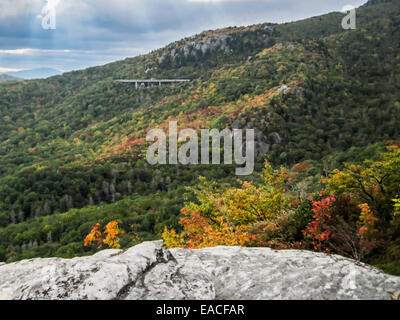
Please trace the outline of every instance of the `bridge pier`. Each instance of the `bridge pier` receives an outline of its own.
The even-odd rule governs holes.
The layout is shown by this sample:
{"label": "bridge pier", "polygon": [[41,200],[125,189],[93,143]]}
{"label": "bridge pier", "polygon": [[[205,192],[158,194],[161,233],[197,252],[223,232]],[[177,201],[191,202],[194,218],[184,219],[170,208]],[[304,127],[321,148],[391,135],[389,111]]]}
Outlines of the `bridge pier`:
{"label": "bridge pier", "polygon": [[137,90],[143,87],[146,88],[151,88],[158,84],[160,88],[162,84],[173,83],[180,83],[189,82],[192,80],[188,79],[148,79],[144,80],[138,79],[134,79],[130,80],[116,80],[116,82],[123,83],[134,83],[135,85],[135,89]]}

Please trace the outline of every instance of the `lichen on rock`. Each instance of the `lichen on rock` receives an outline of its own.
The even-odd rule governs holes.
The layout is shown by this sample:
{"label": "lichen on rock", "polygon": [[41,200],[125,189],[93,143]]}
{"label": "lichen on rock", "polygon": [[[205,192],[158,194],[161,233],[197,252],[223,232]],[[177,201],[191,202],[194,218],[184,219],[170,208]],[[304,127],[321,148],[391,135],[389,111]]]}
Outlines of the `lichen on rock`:
{"label": "lichen on rock", "polygon": [[92,256],[69,259],[52,258],[27,260],[0,266],[0,299],[19,300],[23,299],[44,300],[132,300],[161,299],[172,300],[255,299],[260,300],[285,299],[389,299],[388,291],[396,292],[400,291],[400,277],[390,276],[379,270],[343,257],[306,251],[292,250],[278,251],[266,248],[217,247],[198,250],[180,249],[164,249],[162,241],[143,243],[127,250],[104,250]]}

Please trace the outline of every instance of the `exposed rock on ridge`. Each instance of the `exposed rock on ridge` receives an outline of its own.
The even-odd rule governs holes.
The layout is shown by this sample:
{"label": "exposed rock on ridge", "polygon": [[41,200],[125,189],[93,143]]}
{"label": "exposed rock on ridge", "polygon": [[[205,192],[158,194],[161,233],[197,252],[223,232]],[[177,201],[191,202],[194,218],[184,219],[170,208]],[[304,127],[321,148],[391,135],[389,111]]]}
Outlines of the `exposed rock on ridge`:
{"label": "exposed rock on ridge", "polygon": [[128,250],[104,250],[90,257],[75,258],[69,260],[56,258],[27,260],[0,266],[0,299],[172,299],[176,300],[189,299],[209,300],[214,299],[388,299],[387,291],[400,291],[400,277],[389,276],[376,269],[342,257],[297,250],[277,251],[266,248],[221,247],[198,250],[175,249],[169,250],[163,249],[161,241],[143,243]]}

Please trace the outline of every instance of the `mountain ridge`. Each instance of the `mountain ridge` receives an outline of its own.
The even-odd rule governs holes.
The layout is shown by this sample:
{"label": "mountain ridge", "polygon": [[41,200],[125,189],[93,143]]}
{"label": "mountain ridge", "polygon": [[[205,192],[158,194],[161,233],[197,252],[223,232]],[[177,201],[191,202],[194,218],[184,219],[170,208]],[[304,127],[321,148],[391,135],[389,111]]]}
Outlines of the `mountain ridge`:
{"label": "mountain ridge", "polygon": [[24,79],[20,78],[6,74],[7,73],[1,73],[0,76],[0,82],[11,81],[21,81]]}
{"label": "mountain ridge", "polygon": [[7,75],[12,76],[13,76],[27,80],[30,80],[39,79],[51,77],[57,75],[61,75],[62,71],[52,68],[38,68],[34,69],[25,70],[10,72],[6,73]]}
{"label": "mountain ridge", "polygon": [[[180,166],[150,167],[143,158],[146,131],[158,127],[164,128],[169,119],[178,120],[182,127],[205,128],[256,128],[259,132],[259,144],[265,147],[274,165],[292,165],[304,161],[311,163],[316,175],[322,175],[326,166],[332,169],[341,167],[345,161],[360,161],[384,149],[386,140],[396,140],[399,135],[399,40],[399,4],[392,2],[375,4],[371,3],[358,9],[358,28],[354,31],[341,29],[343,14],[334,13],[282,25],[266,24],[204,32],[196,36],[178,41],[148,54],[44,79],[0,85],[0,249],[0,259],[10,261],[39,256],[60,256],[67,257],[93,252],[93,248],[85,248],[82,243],[91,226],[114,215],[121,219],[123,229],[135,224],[140,237],[145,240],[157,239],[166,225],[177,227],[184,194],[190,197],[184,187],[197,184],[197,174],[225,183],[235,183],[232,167],[184,167]],[[116,79],[143,78],[183,78],[194,79],[191,83],[137,91],[133,86],[115,83]],[[135,244],[132,231],[122,239],[123,247]],[[260,173],[266,154],[257,160],[256,169]]]}

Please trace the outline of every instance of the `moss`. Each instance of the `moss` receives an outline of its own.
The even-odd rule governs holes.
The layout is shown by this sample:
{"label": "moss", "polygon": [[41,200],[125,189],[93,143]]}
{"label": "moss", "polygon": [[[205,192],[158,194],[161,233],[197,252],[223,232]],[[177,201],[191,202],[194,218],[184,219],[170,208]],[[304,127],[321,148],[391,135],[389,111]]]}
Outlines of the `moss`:
{"label": "moss", "polygon": [[378,268],[391,275],[393,275],[400,276],[400,261],[396,262],[393,262],[385,264],[382,264],[374,265]]}

